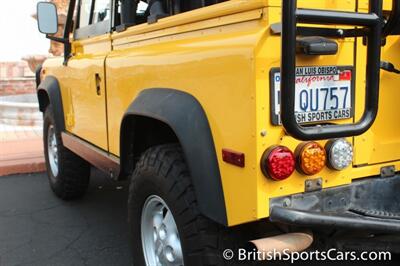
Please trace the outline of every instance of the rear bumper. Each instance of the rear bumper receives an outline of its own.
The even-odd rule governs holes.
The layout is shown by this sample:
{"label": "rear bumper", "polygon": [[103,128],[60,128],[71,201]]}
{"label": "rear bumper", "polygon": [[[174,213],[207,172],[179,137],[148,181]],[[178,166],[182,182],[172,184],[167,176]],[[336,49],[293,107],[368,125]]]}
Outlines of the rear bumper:
{"label": "rear bumper", "polygon": [[349,185],[312,192],[297,194],[285,197],[271,199],[270,221],[275,222],[312,228],[319,227],[330,227],[338,229],[347,229],[374,232],[400,232],[400,175],[388,178],[383,178],[377,177],[356,181]]}

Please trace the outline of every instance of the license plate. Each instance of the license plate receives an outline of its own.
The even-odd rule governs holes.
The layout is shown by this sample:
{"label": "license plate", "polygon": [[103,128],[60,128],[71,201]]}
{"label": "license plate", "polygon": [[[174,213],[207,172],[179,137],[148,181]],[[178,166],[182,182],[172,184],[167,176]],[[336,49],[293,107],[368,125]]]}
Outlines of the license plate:
{"label": "license plate", "polygon": [[[353,75],[353,71],[352,67],[323,66],[312,66],[310,67],[296,67],[296,74],[295,101],[295,113],[296,119],[299,124],[345,119],[353,117],[353,108],[354,102],[353,98],[354,92]],[[271,118],[274,125],[281,125],[280,112],[280,73],[278,68],[271,69]]]}

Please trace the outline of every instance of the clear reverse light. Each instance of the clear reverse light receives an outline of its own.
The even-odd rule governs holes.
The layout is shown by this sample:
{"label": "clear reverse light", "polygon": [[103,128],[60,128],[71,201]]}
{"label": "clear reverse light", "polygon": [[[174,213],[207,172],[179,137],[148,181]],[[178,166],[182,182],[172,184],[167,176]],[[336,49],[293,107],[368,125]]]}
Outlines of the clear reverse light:
{"label": "clear reverse light", "polygon": [[330,167],[336,170],[342,170],[350,166],[353,160],[353,149],[352,144],[347,141],[344,139],[338,139],[328,142],[327,147],[327,151],[329,158],[328,162],[329,160]]}

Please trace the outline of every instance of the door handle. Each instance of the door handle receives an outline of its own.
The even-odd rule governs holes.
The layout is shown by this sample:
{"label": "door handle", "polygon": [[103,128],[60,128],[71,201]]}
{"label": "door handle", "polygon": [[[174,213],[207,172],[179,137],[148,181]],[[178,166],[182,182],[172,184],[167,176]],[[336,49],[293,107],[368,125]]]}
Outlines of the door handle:
{"label": "door handle", "polygon": [[96,91],[97,95],[99,95],[100,97],[101,93],[101,78],[99,73],[96,73],[95,76],[96,87]]}

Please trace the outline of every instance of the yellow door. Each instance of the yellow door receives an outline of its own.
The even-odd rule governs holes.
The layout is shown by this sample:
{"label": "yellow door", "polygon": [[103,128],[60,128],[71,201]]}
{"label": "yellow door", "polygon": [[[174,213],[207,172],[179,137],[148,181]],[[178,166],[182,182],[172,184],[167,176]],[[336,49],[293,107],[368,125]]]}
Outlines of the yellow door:
{"label": "yellow door", "polygon": [[[400,131],[399,114],[400,84],[400,75],[381,70],[379,109],[377,118],[371,129],[365,134],[355,138],[354,142],[355,146],[355,165],[362,166],[395,161],[400,159]],[[363,89],[365,85],[366,47],[360,39],[357,43],[357,87],[359,88],[356,93],[356,115],[358,119],[363,112],[365,95]],[[382,48],[382,60],[393,63],[397,68],[400,67],[400,38],[397,36],[390,36]],[[384,9],[388,11],[391,9],[391,1],[384,1]],[[360,8],[366,10],[368,1],[360,0]]]}
{"label": "yellow door", "polygon": [[106,112],[104,71],[105,51],[99,51],[98,53],[77,55],[70,59],[68,66],[68,70],[71,76],[69,84],[71,96],[71,101],[74,119],[73,127],[71,128],[71,132],[85,140],[105,150],[108,150],[107,139]]}
{"label": "yellow door", "polygon": [[66,71],[69,71],[67,86],[70,90],[72,122],[67,120],[69,130],[74,134],[91,143],[105,150],[108,150],[107,129],[106,101],[105,74],[104,64],[106,57],[111,51],[110,31],[111,25],[110,19],[111,15],[110,12],[111,0],[96,0],[93,6],[92,0],[82,0],[79,7],[80,21],[79,29],[75,30],[74,37],[76,41],[73,42],[73,55],[68,62],[68,67]]}

